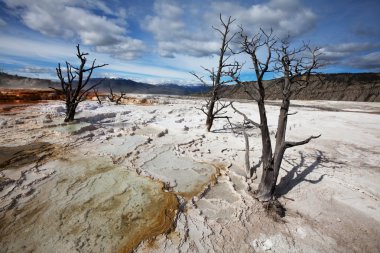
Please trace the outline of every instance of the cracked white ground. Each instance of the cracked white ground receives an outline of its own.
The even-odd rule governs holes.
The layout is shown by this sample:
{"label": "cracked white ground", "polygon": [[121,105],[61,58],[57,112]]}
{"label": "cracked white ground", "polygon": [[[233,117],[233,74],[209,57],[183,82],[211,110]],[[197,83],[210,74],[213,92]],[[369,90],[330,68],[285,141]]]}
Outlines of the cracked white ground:
{"label": "cracked white ground", "polygon": [[[300,140],[313,134],[323,135],[307,145],[286,151],[278,182],[277,196],[287,210],[284,218],[275,221],[250,194],[258,185],[261,171],[258,167],[258,179],[247,181],[244,176],[244,137],[236,131],[232,133],[230,124],[222,119],[215,122],[214,132],[205,132],[203,113],[196,109],[202,100],[156,97],[152,105],[111,105],[106,103],[100,106],[95,102],[84,102],[79,106],[78,123],[63,125],[63,104],[59,101],[12,108],[8,106],[0,114],[0,252],[128,252],[133,249],[137,252],[380,252],[380,103],[295,101],[291,111],[299,112],[289,117],[288,140]],[[250,129],[251,163],[258,164],[260,157],[260,138],[258,129]],[[268,108],[269,127],[274,136],[276,127],[278,108],[273,102]],[[235,106],[254,118],[259,117],[255,103],[236,103]],[[234,126],[243,123],[240,116],[229,111]]]}

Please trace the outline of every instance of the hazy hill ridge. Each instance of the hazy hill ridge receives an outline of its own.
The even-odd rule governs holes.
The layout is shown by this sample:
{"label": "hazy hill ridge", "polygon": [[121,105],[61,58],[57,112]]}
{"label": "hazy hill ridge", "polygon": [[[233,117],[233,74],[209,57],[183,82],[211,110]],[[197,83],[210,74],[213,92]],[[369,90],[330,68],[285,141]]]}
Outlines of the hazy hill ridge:
{"label": "hazy hill ridge", "polygon": [[[191,85],[185,86],[173,84],[151,85],[153,84],[144,83],[126,79],[105,79],[98,87],[100,91],[107,92],[109,91],[109,86],[111,86],[114,92],[118,92],[122,91],[128,93],[153,94],[184,95],[188,95],[202,92],[208,90],[202,85]],[[59,82],[54,82],[50,80],[43,79],[22,77],[22,76],[11,75],[4,73],[0,73],[0,88],[16,89],[20,88],[25,89],[47,89],[50,87],[54,87],[59,88],[60,86]],[[102,78],[91,78],[91,83],[97,82]]]}
{"label": "hazy hill ridge", "polygon": [[[293,95],[292,99],[305,100],[323,100],[380,102],[380,73],[361,73],[351,74],[343,73],[341,74],[320,74],[318,78],[314,76],[310,85],[298,93]],[[173,84],[169,84],[155,85],[123,79],[105,79],[98,88],[102,91],[107,93],[110,85],[115,92],[122,91],[128,93],[153,94],[184,95],[190,95],[204,92],[208,89],[201,85],[193,85],[185,86]],[[6,88],[13,89],[17,88],[28,89],[48,89],[49,86],[58,87],[61,85],[50,80],[17,76],[4,73],[0,73],[0,88]],[[280,99],[280,87],[276,84],[277,80],[264,81],[267,87],[266,98],[271,100]],[[245,90],[241,88],[234,94],[230,98],[249,99],[249,96],[243,91]],[[91,81],[98,82],[99,78],[95,78]]]}
{"label": "hazy hill ridge", "polygon": [[[292,99],[303,100],[323,100],[346,101],[357,101],[376,102],[380,102],[380,73],[360,73],[352,74],[344,73],[342,74],[322,74],[312,77],[312,82],[305,88],[292,96]],[[279,80],[264,81],[267,87],[266,92],[266,99],[272,100],[281,99],[281,93],[280,86],[275,84]],[[242,87],[230,97],[235,98],[241,98],[250,99]],[[252,84],[255,82],[251,82],[248,84]]]}

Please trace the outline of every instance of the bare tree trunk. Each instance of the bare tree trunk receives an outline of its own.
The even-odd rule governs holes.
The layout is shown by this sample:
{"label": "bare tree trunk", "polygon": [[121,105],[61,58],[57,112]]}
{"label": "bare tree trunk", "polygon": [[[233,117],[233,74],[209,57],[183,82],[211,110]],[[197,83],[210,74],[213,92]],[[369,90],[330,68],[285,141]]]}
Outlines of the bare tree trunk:
{"label": "bare tree trunk", "polygon": [[206,124],[206,128],[209,133],[211,129],[213,124],[214,118],[214,113],[213,115],[215,104],[215,100],[212,98],[207,109],[208,109],[207,113]]}
{"label": "bare tree trunk", "polygon": [[245,143],[245,160],[246,176],[247,178],[251,178],[253,174],[253,169],[251,168],[250,161],[249,151],[250,147],[249,143],[249,139],[245,129],[245,127],[243,127],[243,132]]}
{"label": "bare tree trunk", "polygon": [[65,122],[69,122],[74,120],[75,115],[77,106],[76,104],[73,104],[69,103],[71,104],[66,105],[67,109],[66,115],[64,121]]}
{"label": "bare tree trunk", "polygon": [[286,131],[287,123],[287,118],[290,102],[288,98],[284,98],[281,106],[280,113],[278,119],[278,124],[277,128],[276,137],[275,151],[273,157],[270,162],[270,166],[266,167],[264,164],[263,168],[263,172],[262,177],[257,193],[257,198],[261,201],[267,201],[271,199],[274,194],[275,189],[283,157],[286,149],[285,142]]}
{"label": "bare tree trunk", "polygon": [[256,195],[259,200],[267,200],[271,198],[270,189],[274,174],[274,169],[271,139],[267,121],[267,118],[265,108],[264,100],[260,100],[262,101],[258,101],[258,108],[259,106],[261,132],[262,146],[262,156],[263,170],[261,179]]}
{"label": "bare tree trunk", "polygon": [[115,100],[115,95],[113,94],[113,90],[111,86],[111,84],[109,84],[109,86],[110,94],[108,95],[107,96],[110,102],[114,102]]}
{"label": "bare tree trunk", "polygon": [[96,97],[99,105],[103,104],[102,103],[102,102],[99,96],[98,91],[98,90],[94,88],[94,90],[93,88]]}

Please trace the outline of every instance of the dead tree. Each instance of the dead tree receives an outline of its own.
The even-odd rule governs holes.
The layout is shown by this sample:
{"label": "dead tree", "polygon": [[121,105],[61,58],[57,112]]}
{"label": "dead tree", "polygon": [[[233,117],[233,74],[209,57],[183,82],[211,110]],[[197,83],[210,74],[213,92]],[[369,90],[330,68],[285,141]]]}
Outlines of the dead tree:
{"label": "dead tree", "polygon": [[115,97],[116,97],[113,92],[112,86],[110,84],[109,86],[109,91],[110,91],[108,95],[107,94],[107,98],[108,98],[110,102],[115,102]]}
{"label": "dead tree", "polygon": [[107,96],[110,102],[115,102],[116,105],[120,104],[121,100],[122,99],[123,99],[126,94],[125,92],[120,92],[120,95],[119,96],[115,94],[114,93],[112,88],[110,84],[109,86],[109,88],[110,92],[108,96],[107,94]]}
{"label": "dead tree", "polygon": [[[214,27],[212,28],[220,34],[222,42],[219,54],[219,60],[217,69],[211,68],[213,69],[203,68],[208,73],[211,80],[211,89],[208,96],[206,100],[206,104],[199,109],[206,114],[206,125],[207,131],[210,131],[213,125],[214,119],[221,118],[228,118],[225,116],[220,116],[226,112],[222,110],[227,108],[231,103],[221,101],[225,91],[224,87],[228,84],[234,82],[228,77],[231,75],[227,74],[231,71],[231,68],[238,70],[240,69],[240,65],[236,62],[231,64],[228,61],[231,55],[226,55],[229,53],[226,51],[230,50],[229,45],[232,40],[235,37],[236,33],[231,34],[230,26],[236,19],[231,20],[231,15],[226,22],[222,19],[222,15],[220,14],[221,29]],[[199,76],[193,72],[191,74],[195,76],[199,80],[206,86],[208,86],[207,82],[200,76]]]}
{"label": "dead tree", "polygon": [[116,100],[115,102],[117,106],[119,103],[120,105],[121,99],[123,99],[126,94],[127,93],[121,92],[120,91],[120,95]]}
{"label": "dead tree", "polygon": [[99,89],[94,88],[93,90],[95,95],[97,99],[98,104],[101,105],[102,103],[102,102],[99,95],[98,90]]}
{"label": "dead tree", "polygon": [[263,172],[260,184],[257,193],[257,197],[262,200],[267,200],[273,197],[279,172],[285,151],[289,148],[302,145],[309,143],[313,139],[321,137],[319,136],[311,136],[304,140],[300,141],[286,141],[286,133],[288,116],[293,115],[289,113],[290,99],[293,94],[305,88],[309,83],[312,71],[319,67],[318,64],[319,48],[312,49],[307,43],[298,48],[290,48],[289,40],[286,40],[281,42],[280,46],[275,49],[276,55],[276,62],[275,71],[279,71],[283,76],[281,84],[282,96],[282,101],[279,114],[276,135],[276,139],[274,153],[272,160],[273,166],[273,170],[269,169]]}
{"label": "dead tree", "polygon": [[[242,51],[250,56],[257,80],[256,84],[250,85],[246,83],[241,83],[236,77],[232,76],[251,98],[257,102],[260,118],[260,123],[257,123],[250,119],[243,113],[239,111],[235,108],[235,110],[260,129],[261,133],[262,147],[262,165],[263,171],[259,187],[255,193],[257,198],[261,201],[268,201],[272,199],[274,193],[279,172],[285,151],[289,148],[305,144],[312,140],[321,136],[311,136],[303,141],[291,142],[286,140],[287,119],[289,115],[290,98],[294,92],[298,92],[307,86],[313,70],[318,67],[318,48],[312,50],[308,45],[304,45],[296,49],[290,49],[289,42],[285,41],[281,41],[280,46],[276,47],[279,42],[274,37],[271,32],[267,33],[262,30],[251,38],[244,34],[242,29],[240,33],[241,39],[241,47]],[[282,72],[283,77],[279,79],[282,92],[282,102],[278,119],[275,147],[273,151],[265,106],[265,87],[263,81],[264,75],[270,71]],[[259,58],[258,51],[264,49],[266,53],[263,59]],[[272,57],[273,53],[278,57]],[[269,70],[272,65],[273,69]]]}
{"label": "dead tree", "polygon": [[79,103],[85,100],[88,93],[90,91],[100,84],[102,80],[96,83],[89,86],[89,82],[94,69],[96,69],[105,66],[109,64],[95,65],[96,58],[93,61],[91,67],[86,68],[87,57],[88,53],[84,53],[80,51],[79,43],[76,47],[77,51],[76,57],[81,61],[79,67],[74,67],[73,65],[66,61],[66,78],[64,75],[60,63],[58,64],[58,68],[56,68],[56,72],[61,84],[61,89],[51,88],[55,90],[64,95],[66,106],[66,115],[64,121],[69,122],[74,120],[76,109]]}

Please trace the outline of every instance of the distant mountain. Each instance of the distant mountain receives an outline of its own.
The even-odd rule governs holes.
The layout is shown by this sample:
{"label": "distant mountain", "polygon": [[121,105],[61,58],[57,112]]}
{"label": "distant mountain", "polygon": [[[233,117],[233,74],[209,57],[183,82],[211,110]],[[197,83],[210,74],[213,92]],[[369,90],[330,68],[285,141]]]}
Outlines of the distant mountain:
{"label": "distant mountain", "polygon": [[16,75],[12,75],[2,72],[0,72],[0,88],[19,89],[17,88],[30,89],[47,89],[51,86],[57,87],[58,83],[56,83],[50,80],[45,79],[33,78],[24,77]]}
{"label": "distant mountain", "polygon": [[[298,93],[293,95],[292,99],[307,100],[324,100],[347,101],[357,101],[380,102],[380,73],[342,73],[338,74],[321,74],[317,76],[313,76],[310,85]],[[147,94],[187,95],[206,93],[208,89],[201,85],[187,86],[172,84],[155,85],[123,79],[104,79],[99,88],[100,91],[108,93],[110,85],[114,92],[119,92]],[[59,83],[49,80],[16,76],[4,73],[0,73],[0,93],[2,88],[14,89],[19,88],[28,90],[39,89],[49,89],[49,87],[60,87]],[[281,93],[277,78],[273,80],[265,81],[264,85],[267,87],[266,94],[266,99],[274,100],[281,98]],[[250,99],[244,90],[240,88],[233,94],[229,98]],[[247,87],[255,85],[255,82],[247,82]],[[91,82],[97,82],[101,79],[95,78]],[[234,87],[232,86],[226,88],[226,92]],[[54,94],[49,94],[49,96],[54,96]]]}
{"label": "distant mountain", "polygon": [[[166,84],[162,84],[154,85],[135,81],[127,79],[104,79],[99,86],[100,91],[108,92],[110,87],[117,92],[121,92],[143,94],[156,94],[179,95],[189,95],[196,94],[208,91],[208,88],[202,85],[188,85]],[[93,83],[100,81],[101,79],[96,78],[92,79]]]}
{"label": "distant mountain", "polygon": [[[155,94],[178,95],[188,95],[195,94],[208,91],[208,88],[202,85],[194,85],[188,86],[184,85],[170,84],[153,85],[148,83],[136,82],[132,80],[120,79],[104,79],[98,87],[100,91],[109,92],[109,87],[111,86],[114,92],[121,92],[143,94]],[[34,78],[23,77],[15,75],[11,75],[4,73],[0,73],[0,88],[17,89],[49,89],[49,87],[54,87],[59,88],[60,86],[59,82],[54,82],[50,80]],[[89,81],[93,84],[103,79],[100,78],[94,78]]]}

